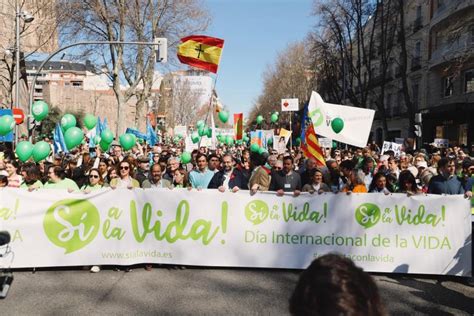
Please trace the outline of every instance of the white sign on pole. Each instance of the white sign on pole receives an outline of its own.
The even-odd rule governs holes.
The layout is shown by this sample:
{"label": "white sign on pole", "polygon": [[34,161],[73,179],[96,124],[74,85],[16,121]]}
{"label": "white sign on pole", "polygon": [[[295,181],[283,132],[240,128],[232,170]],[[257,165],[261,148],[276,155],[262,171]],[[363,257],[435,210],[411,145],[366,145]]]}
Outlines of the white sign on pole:
{"label": "white sign on pole", "polygon": [[134,189],[104,189],[85,195],[81,192],[69,193],[65,190],[40,190],[32,192],[20,189],[3,188],[0,192],[0,230],[8,230],[12,236],[11,247],[15,258],[1,257],[0,264],[10,263],[13,268],[91,265],[127,265],[143,263],[156,263],[213,266],[254,267],[299,269],[306,268],[316,257],[329,253],[336,252],[350,258],[366,271],[471,276],[471,243],[470,201],[461,196],[419,195],[408,197],[404,194],[358,194],[346,195],[328,193],[319,195],[303,194],[296,198],[290,194],[280,197],[275,194],[261,193],[252,196],[246,191],[221,193],[216,190],[190,191],[183,189]]}
{"label": "white sign on pole", "polygon": [[282,112],[289,111],[298,111],[299,109],[299,100],[296,98],[293,98],[289,99],[282,99],[281,102],[281,110]]}
{"label": "white sign on pole", "polygon": [[401,154],[402,144],[399,144],[394,142],[390,142],[384,141],[382,148],[381,154],[384,154],[385,152],[390,150],[394,152],[395,157],[399,158]]}

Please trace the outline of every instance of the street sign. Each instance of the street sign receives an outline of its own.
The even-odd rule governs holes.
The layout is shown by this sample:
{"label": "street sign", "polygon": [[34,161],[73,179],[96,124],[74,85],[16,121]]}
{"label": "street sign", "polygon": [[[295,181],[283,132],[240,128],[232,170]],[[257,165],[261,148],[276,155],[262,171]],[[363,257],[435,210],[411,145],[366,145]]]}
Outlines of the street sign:
{"label": "street sign", "polygon": [[13,108],[12,111],[13,118],[14,118],[17,125],[24,123],[25,115],[22,109],[18,108]]}
{"label": "street sign", "polygon": [[297,98],[294,98],[290,99],[282,99],[281,102],[281,111],[298,111],[299,109],[299,101]]}

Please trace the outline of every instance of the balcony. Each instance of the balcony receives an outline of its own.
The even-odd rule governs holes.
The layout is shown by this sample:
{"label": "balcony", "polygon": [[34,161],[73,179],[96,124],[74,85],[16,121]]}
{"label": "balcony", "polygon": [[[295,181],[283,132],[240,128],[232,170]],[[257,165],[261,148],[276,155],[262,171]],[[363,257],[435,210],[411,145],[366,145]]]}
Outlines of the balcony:
{"label": "balcony", "polygon": [[430,27],[433,27],[453,14],[469,7],[474,6],[474,0],[446,0],[442,6],[437,8],[437,9],[434,13],[432,18],[430,22]]}
{"label": "balcony", "polygon": [[474,42],[471,42],[469,37],[467,34],[462,36],[457,40],[452,43],[447,43],[442,45],[435,50],[431,53],[430,64],[430,68],[444,63],[464,55],[473,55]]}

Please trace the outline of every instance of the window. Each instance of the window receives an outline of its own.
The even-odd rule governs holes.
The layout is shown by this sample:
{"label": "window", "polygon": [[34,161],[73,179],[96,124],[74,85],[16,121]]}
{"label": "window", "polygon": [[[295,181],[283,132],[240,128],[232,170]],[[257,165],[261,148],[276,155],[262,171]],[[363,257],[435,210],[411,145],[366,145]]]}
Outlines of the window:
{"label": "window", "polygon": [[452,76],[448,76],[448,77],[443,78],[443,95],[444,97],[448,97],[452,96],[453,92],[453,78]]}
{"label": "window", "polygon": [[464,76],[464,91],[465,93],[469,93],[474,92],[474,69],[470,69],[470,70],[465,71]]}
{"label": "window", "polygon": [[442,125],[438,125],[440,126],[436,126],[436,133],[435,131],[436,137],[434,138],[444,138],[444,126]]}

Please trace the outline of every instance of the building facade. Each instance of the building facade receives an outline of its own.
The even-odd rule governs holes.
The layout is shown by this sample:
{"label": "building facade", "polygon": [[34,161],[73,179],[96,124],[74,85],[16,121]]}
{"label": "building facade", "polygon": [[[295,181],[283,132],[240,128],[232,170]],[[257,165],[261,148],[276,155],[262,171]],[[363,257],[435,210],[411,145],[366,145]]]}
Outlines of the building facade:
{"label": "building facade", "polygon": [[[451,145],[465,145],[472,151],[474,144],[474,0],[412,0],[405,3],[405,33],[407,52],[407,77],[410,97],[416,113],[421,113],[422,121],[421,125],[422,133],[421,140],[423,144],[432,143],[435,138],[449,139]],[[410,125],[406,106],[404,102],[400,74],[399,50],[394,50],[392,67],[385,83],[385,105],[388,129],[388,135],[384,135],[381,120],[375,120],[372,127],[373,135],[372,139],[379,143],[384,140],[393,140],[397,138],[407,138],[415,127]]]}
{"label": "building facade", "polygon": [[171,129],[177,126],[184,125],[189,126],[195,124],[196,120],[204,119],[208,116],[213,88],[213,80],[207,71],[196,70],[179,71],[170,73],[164,76],[160,90],[161,97],[159,103],[158,116],[164,119],[166,127]]}

